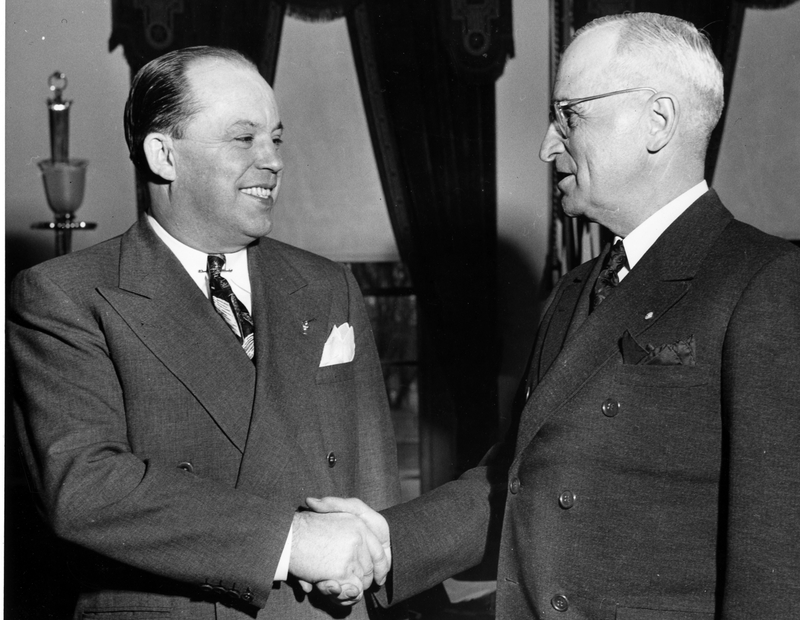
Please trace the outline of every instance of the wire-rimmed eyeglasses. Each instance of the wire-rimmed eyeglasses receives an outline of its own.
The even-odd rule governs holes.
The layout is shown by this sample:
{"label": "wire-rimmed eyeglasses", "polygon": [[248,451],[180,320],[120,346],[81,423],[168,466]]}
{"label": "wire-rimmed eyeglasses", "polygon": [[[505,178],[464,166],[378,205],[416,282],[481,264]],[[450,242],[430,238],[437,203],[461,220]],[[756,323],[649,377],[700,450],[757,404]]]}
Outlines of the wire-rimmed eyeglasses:
{"label": "wire-rimmed eyeglasses", "polygon": [[587,97],[555,101],[551,102],[550,118],[550,122],[554,123],[560,135],[564,138],[569,137],[570,133],[569,123],[563,109],[582,103],[593,100],[631,92],[644,91],[651,91],[654,95],[657,91],[650,87],[637,87],[633,88],[623,89]]}

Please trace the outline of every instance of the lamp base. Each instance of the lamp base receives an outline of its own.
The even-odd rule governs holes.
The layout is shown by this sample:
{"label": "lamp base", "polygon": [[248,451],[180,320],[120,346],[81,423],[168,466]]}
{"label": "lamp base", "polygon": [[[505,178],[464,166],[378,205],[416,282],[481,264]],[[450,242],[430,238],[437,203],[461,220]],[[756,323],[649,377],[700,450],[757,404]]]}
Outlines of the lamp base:
{"label": "lamp base", "polygon": [[51,222],[42,222],[33,224],[30,228],[40,230],[55,230],[55,253],[57,257],[71,252],[71,241],[72,231],[77,230],[94,230],[98,224],[90,222],[75,221],[72,214],[56,215],[56,220]]}

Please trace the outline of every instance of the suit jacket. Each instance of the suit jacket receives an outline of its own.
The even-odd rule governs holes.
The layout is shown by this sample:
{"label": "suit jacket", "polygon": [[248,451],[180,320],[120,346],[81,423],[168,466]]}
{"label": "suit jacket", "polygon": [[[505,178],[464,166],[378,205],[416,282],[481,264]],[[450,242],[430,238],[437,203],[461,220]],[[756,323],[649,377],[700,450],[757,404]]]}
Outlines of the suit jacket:
{"label": "suit jacket", "polygon": [[[523,391],[527,395],[503,465],[500,458],[414,502],[384,511],[391,526],[394,564],[391,586],[396,600],[426,584],[423,574],[436,581],[481,560],[492,518],[503,519],[497,580],[497,618],[607,619],[668,620],[712,618],[800,618],[800,414],[800,252],[790,244],[735,221],[711,191],[690,207],[659,239],[609,297],[589,315],[589,295],[606,253],[566,275],[552,294],[540,325]],[[647,354],[665,348],[684,355]],[[492,499],[499,500],[500,512],[492,514]]]}
{"label": "suit jacket", "polygon": [[[329,614],[289,584],[271,582],[294,515],[306,496],[359,496],[384,508],[398,500],[399,490],[394,442],[380,365],[360,292],[350,272],[340,265],[270,239],[261,239],[248,250],[255,335],[255,365],[174,256],[143,219],[122,236],[24,271],[13,283],[8,335],[19,382],[16,411],[25,456],[47,517],[57,535],[73,545],[70,556],[83,585],[75,617],[240,618],[314,618],[329,618]],[[356,358],[350,363],[319,367],[323,347],[333,327],[348,322],[355,330]],[[367,617],[364,604],[352,610],[352,618]]]}

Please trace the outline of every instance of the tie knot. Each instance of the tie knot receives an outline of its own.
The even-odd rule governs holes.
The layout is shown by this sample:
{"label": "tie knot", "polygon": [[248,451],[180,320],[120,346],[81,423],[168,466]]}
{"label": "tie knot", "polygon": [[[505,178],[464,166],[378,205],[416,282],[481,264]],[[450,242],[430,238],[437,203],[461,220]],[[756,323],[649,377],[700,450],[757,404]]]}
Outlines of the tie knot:
{"label": "tie knot", "polygon": [[219,277],[224,266],[226,261],[224,254],[209,254],[207,258],[207,269],[209,274],[214,277]]}
{"label": "tie knot", "polygon": [[610,252],[607,269],[616,273],[618,273],[626,263],[627,258],[623,241],[620,239],[615,243]]}

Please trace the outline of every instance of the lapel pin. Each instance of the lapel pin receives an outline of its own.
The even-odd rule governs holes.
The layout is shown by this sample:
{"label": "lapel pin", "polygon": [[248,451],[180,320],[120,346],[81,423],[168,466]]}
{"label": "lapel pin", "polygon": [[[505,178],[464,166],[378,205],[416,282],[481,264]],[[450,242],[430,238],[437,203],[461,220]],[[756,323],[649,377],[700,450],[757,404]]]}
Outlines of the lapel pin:
{"label": "lapel pin", "polygon": [[647,312],[644,318],[646,319],[644,320],[649,320],[653,318],[654,314],[651,310],[650,312]]}
{"label": "lapel pin", "polygon": [[302,333],[304,336],[308,335],[308,331],[310,327],[310,322],[314,320],[313,317],[312,319],[304,320],[302,323]]}

